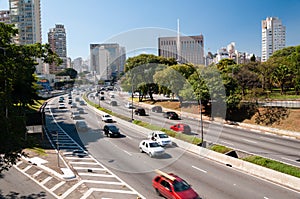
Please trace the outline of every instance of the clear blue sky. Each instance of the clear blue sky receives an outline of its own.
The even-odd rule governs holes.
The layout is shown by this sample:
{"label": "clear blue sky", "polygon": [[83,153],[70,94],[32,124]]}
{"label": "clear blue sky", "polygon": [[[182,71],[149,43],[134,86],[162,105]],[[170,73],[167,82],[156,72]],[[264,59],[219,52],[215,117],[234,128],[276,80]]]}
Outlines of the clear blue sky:
{"label": "clear blue sky", "polygon": [[[152,29],[147,29],[151,27],[158,31],[158,36],[165,36],[164,31],[160,32],[161,29],[173,31],[175,35],[177,27],[177,19],[180,19],[180,32],[184,35],[198,35],[202,33],[204,37],[204,42],[205,54],[208,51],[216,52],[220,47],[225,47],[231,42],[235,42],[237,50],[244,52],[252,53],[261,56],[261,20],[273,15],[280,18],[286,27],[286,45],[291,46],[300,45],[300,0],[253,0],[249,1],[233,0],[116,0],[41,0],[42,37],[43,43],[47,42],[47,32],[57,24],[63,24],[67,32],[67,46],[68,56],[73,59],[79,57],[87,58],[89,55],[89,44],[94,43],[113,42],[115,37],[127,38],[128,34],[131,35],[131,42],[139,43],[135,48],[145,48],[149,47],[147,42],[152,43],[152,47],[157,45],[157,37],[146,37],[147,33],[151,34]],[[8,9],[8,0],[0,0],[0,10]],[[133,48],[125,46],[127,49],[133,50]]]}

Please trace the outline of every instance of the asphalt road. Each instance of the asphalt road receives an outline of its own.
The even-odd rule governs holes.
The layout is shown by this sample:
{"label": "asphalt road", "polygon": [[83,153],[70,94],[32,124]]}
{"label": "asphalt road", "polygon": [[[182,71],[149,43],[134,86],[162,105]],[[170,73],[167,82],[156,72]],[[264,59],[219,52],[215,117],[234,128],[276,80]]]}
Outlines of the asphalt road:
{"label": "asphalt road", "polygon": [[[120,129],[123,136],[120,138],[109,138],[104,136],[101,130],[104,124],[96,113],[85,107],[86,114],[82,114],[82,118],[88,123],[89,128],[89,132],[79,132],[75,138],[79,140],[94,158],[103,164],[141,194],[147,198],[157,198],[151,185],[151,181],[155,174],[153,170],[158,168],[164,171],[175,173],[187,180],[200,195],[203,198],[261,198],[299,198],[300,193],[285,188],[240,172],[197,155],[188,152],[183,149],[176,147],[172,147],[166,148],[166,154],[160,158],[151,158],[144,154],[139,152],[138,147],[139,142],[147,136],[144,132],[140,132],[134,125],[128,122],[126,125],[119,123],[115,123]],[[70,127],[73,122],[69,117],[70,112],[58,112],[56,116],[62,127],[73,136],[76,134]]]}
{"label": "asphalt road", "polygon": [[47,199],[51,199],[55,198],[48,192],[42,189],[40,186],[20,172],[13,167],[8,171],[4,171],[2,175],[0,177],[0,198],[3,199],[40,199],[44,198]]}
{"label": "asphalt road", "polygon": [[[218,123],[203,121],[204,131],[204,139],[208,142],[224,145],[230,148],[243,151],[276,160],[299,167],[300,167],[300,141],[295,139],[280,136],[272,134],[265,134],[255,130],[239,128],[238,126],[221,125]],[[133,118],[147,122],[151,124],[163,127],[167,129],[172,125],[179,123],[184,123],[190,125],[193,133],[198,137],[201,137],[200,121],[197,119],[182,117],[181,120],[170,120],[162,117],[162,113],[154,113],[147,109],[146,108],[147,116],[140,116],[134,115]],[[131,109],[125,107],[128,97],[122,93],[115,92],[115,100],[118,100],[119,106],[110,106],[107,102],[110,100],[106,93],[106,101],[101,101],[100,105],[108,109],[122,114],[130,118],[132,117]]]}

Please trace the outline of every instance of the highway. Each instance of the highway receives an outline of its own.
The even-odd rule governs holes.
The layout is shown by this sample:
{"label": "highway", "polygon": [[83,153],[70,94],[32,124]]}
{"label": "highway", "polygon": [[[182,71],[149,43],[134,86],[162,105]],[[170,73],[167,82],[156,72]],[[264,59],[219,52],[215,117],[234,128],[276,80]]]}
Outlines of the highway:
{"label": "highway", "polygon": [[[232,125],[221,125],[216,122],[212,122],[203,120],[204,134],[204,140],[208,142],[222,145],[230,148],[265,157],[289,164],[300,167],[300,141],[295,139],[280,136],[273,134],[267,134],[251,129],[245,129]],[[146,108],[147,116],[140,116],[134,115],[133,118],[137,120],[141,120],[151,124],[163,127],[167,129],[172,125],[179,123],[184,123],[190,125],[192,131],[197,137],[201,137],[200,122],[198,118],[193,118],[181,117],[181,120],[170,120],[162,117],[162,113],[154,113]],[[131,118],[131,110],[124,106],[129,98],[129,96],[120,92],[116,92],[115,98],[118,102],[120,106],[110,106],[107,102],[110,100],[102,101],[100,105],[108,109]],[[96,104],[98,101],[93,100]],[[107,95],[106,98],[110,98]]]}
{"label": "highway", "polygon": [[139,142],[148,136],[144,132],[140,131],[132,124],[128,122],[122,123],[119,122],[115,123],[120,129],[122,137],[118,138],[113,138],[105,137],[102,132],[102,128],[104,124],[101,120],[99,115],[86,106],[83,106],[86,113],[82,114],[82,118],[87,122],[89,128],[89,132],[78,132],[74,131],[74,122],[70,117],[71,111],[57,111],[56,107],[52,108],[57,121],[63,129],[76,139],[95,159],[105,166],[141,194],[147,198],[158,198],[152,188],[151,181],[155,175],[154,169],[160,169],[167,172],[173,172],[182,177],[191,184],[194,189],[199,193],[202,198],[262,198],[266,199],[271,198],[299,198],[300,193],[285,188],[266,181],[240,172],[230,167],[212,161],[175,146],[166,148],[166,153],[163,157],[157,158],[151,158],[145,154],[139,152],[138,147]]}

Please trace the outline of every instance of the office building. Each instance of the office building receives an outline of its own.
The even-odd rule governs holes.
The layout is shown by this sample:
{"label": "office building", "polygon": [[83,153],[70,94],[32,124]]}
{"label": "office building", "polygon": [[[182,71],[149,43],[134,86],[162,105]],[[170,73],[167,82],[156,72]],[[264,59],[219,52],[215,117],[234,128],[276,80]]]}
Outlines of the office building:
{"label": "office building", "polygon": [[286,27],[282,25],[282,23],[280,19],[276,17],[267,17],[266,20],[262,20],[262,62],[267,61],[270,56],[276,51],[281,49],[285,47],[286,41],[285,42],[286,34]]}
{"label": "office building", "polygon": [[55,63],[49,65],[49,71],[52,75],[53,74],[57,73],[67,68],[68,64],[67,52],[66,37],[66,32],[63,24],[57,24],[56,23],[55,28],[51,28],[48,33],[48,42],[52,50],[62,59],[63,63],[59,66],[55,65]]}
{"label": "office building", "polygon": [[117,77],[120,73],[124,71],[124,66],[126,59],[126,55],[125,48],[120,46],[116,43],[107,43],[105,44],[90,44],[90,61],[91,71],[96,73],[96,74],[99,78],[97,79],[110,80],[111,80]]}
{"label": "office building", "polygon": [[158,55],[167,58],[175,58],[178,62],[183,63],[191,63],[197,65],[203,65],[204,63],[204,42],[203,35],[200,35],[196,36],[188,36],[166,37],[159,37],[158,40]]}

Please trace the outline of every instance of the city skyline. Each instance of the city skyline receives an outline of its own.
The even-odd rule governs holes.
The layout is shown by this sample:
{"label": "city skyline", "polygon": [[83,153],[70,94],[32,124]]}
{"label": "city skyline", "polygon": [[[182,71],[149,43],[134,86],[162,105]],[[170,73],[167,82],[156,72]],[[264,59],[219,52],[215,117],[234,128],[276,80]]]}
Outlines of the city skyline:
{"label": "city skyline", "polygon": [[[273,1],[267,0],[262,1],[256,0],[241,4],[239,0],[222,1],[218,0],[210,1],[201,1],[203,0],[185,2],[168,0],[162,1],[155,0],[151,1],[139,1],[133,0],[125,3],[121,0],[105,1],[89,0],[89,1],[73,3],[71,7],[66,1],[51,0],[53,1],[41,1],[42,40],[43,44],[47,42],[47,32],[56,24],[64,24],[67,34],[67,47],[68,57],[74,59],[81,56],[85,59],[89,57],[89,45],[92,43],[104,43],[116,36],[139,29],[155,28],[173,31],[175,37],[177,26],[177,19],[180,19],[180,30],[182,35],[196,35],[203,34],[204,38],[204,50],[206,55],[208,51],[215,53],[221,48],[227,46],[230,42],[235,42],[237,51],[249,52],[261,57],[261,21],[268,17],[278,17],[286,27],[286,46],[300,45],[300,32],[298,8],[300,8],[300,2],[296,0],[291,0],[273,3]],[[8,0],[0,0],[0,10],[8,10]],[[157,39],[149,38],[150,42],[157,46]],[[144,38],[135,37],[137,41],[142,41]],[[124,47],[129,50],[129,55],[133,48]],[[160,34],[161,37],[170,36]],[[158,51],[153,50],[155,54]]]}

